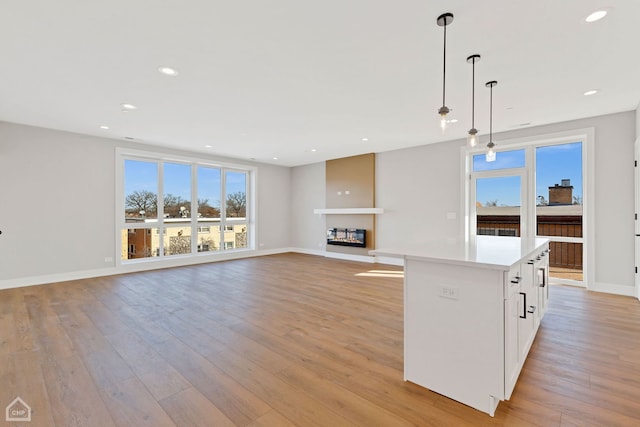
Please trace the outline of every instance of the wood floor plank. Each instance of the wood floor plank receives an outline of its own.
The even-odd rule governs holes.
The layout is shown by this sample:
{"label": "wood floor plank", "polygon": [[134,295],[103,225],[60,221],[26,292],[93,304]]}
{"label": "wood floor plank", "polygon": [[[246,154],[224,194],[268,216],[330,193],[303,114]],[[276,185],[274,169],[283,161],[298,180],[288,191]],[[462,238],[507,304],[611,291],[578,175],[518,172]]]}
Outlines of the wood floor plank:
{"label": "wood floor plank", "polygon": [[120,426],[153,427],[173,427],[175,424],[153,396],[148,391],[138,378],[134,377],[117,383],[110,383],[108,387],[100,389],[101,396],[107,407],[116,425]]}
{"label": "wood floor plank", "polygon": [[190,383],[174,368],[169,364],[148,344],[137,334],[130,330],[104,336],[108,340],[150,392],[157,400],[160,400],[191,387]]}
{"label": "wood floor plank", "polygon": [[52,413],[52,417],[56,426],[64,426],[68,425],[92,427],[111,426],[116,425],[103,401],[97,388],[91,376],[85,367],[81,358],[77,356],[73,356],[66,358],[49,358],[41,364],[42,368]]}
{"label": "wood floor plank", "polygon": [[229,418],[198,391],[192,387],[161,400],[160,403],[166,412],[172,419],[176,426],[185,427],[215,426],[218,427],[230,427],[237,426]]}
{"label": "wood floor plank", "polygon": [[246,427],[275,427],[273,426],[282,427],[293,427],[298,426],[287,418],[278,412],[274,410],[272,410],[251,423]]}
{"label": "wood floor plank", "polygon": [[302,393],[298,390],[268,371],[236,354],[224,352],[219,354],[215,364],[232,377],[239,379],[243,386],[267,403],[274,409],[291,419],[295,419],[297,423],[307,426],[324,426],[347,425],[351,424],[347,419],[332,411],[329,407],[314,399],[306,393]]}
{"label": "wood floor plank", "polygon": [[52,411],[48,397],[44,379],[40,367],[40,355],[36,352],[22,352],[12,355],[0,355],[0,404],[3,409],[16,398],[20,397],[31,409],[31,420],[28,426],[40,426],[47,427],[53,425]]}
{"label": "wood floor plank", "polygon": [[271,409],[262,399],[244,387],[239,379],[229,375],[218,368],[204,357],[193,350],[184,342],[176,339],[158,345],[154,347],[161,355],[171,365],[201,393],[235,423],[239,425],[244,425],[260,417]]}
{"label": "wood floor plank", "polygon": [[295,365],[277,373],[276,376],[304,393],[321,402],[343,417],[358,425],[368,426],[377,424],[387,426],[408,426],[412,423],[387,410],[332,382],[303,367]]}

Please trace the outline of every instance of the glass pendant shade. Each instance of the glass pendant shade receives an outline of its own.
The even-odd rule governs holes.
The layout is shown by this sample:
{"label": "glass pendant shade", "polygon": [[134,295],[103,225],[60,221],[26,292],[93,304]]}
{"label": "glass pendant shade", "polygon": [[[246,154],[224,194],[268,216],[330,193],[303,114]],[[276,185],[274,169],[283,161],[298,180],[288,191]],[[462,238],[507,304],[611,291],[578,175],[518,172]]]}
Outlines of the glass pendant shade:
{"label": "glass pendant shade", "polygon": [[496,160],[496,153],[494,149],[495,145],[492,141],[487,144],[488,149],[486,153],[485,158],[486,162],[492,162]]}
{"label": "glass pendant shade", "polygon": [[477,146],[479,142],[479,137],[477,133],[477,129],[473,128],[468,132],[467,141],[468,145],[471,149],[472,148]]}
{"label": "glass pendant shade", "polygon": [[445,106],[444,106],[439,109],[440,119],[440,126],[443,133],[445,132],[447,124],[447,117],[446,117],[450,110]]}

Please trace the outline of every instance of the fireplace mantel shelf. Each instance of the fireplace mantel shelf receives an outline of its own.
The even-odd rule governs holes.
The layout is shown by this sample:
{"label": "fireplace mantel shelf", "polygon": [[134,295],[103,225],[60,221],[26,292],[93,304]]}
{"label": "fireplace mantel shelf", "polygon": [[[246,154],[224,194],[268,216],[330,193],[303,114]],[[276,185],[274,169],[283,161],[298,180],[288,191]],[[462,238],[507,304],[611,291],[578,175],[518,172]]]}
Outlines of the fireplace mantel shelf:
{"label": "fireplace mantel shelf", "polygon": [[314,214],[384,214],[384,208],[326,208],[324,209],[314,209]]}

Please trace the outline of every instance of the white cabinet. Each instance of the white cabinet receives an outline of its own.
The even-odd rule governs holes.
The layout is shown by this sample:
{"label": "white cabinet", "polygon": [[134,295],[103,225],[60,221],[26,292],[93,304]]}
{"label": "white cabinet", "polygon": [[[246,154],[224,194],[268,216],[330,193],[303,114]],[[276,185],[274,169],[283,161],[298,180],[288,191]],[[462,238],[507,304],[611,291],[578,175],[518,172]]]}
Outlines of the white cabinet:
{"label": "white cabinet", "polygon": [[504,314],[505,318],[505,334],[504,339],[505,361],[505,393],[504,398],[509,399],[519,375],[521,355],[518,337],[519,333],[520,293],[520,282],[521,278],[519,268],[514,268],[508,273],[505,288]]}
{"label": "white cabinet", "polygon": [[517,268],[512,268],[509,274],[505,291],[505,399],[509,399],[525,360],[531,348],[542,318],[546,310],[548,299],[548,248],[544,246],[530,258],[520,263]]}
{"label": "white cabinet", "polygon": [[403,250],[374,250],[371,254],[385,256],[403,256],[405,265],[404,302],[404,373],[405,379],[493,416],[499,402],[510,398],[516,382],[536,333],[543,311],[538,309],[542,293],[538,285],[537,265],[528,263],[548,248],[548,240],[479,236],[471,242],[444,242],[426,247]]}
{"label": "white cabinet", "polygon": [[534,284],[534,272],[533,265],[528,262],[521,263],[522,275],[522,279],[520,283],[520,287],[518,335],[520,358],[523,361],[526,357],[533,342],[539,321],[537,317],[538,301],[538,291]]}

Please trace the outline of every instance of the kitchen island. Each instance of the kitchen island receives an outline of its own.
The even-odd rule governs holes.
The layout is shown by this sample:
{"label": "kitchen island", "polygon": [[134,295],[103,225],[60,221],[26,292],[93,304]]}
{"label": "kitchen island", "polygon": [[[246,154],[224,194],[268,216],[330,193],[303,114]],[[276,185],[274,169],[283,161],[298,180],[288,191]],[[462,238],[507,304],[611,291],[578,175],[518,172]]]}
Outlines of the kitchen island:
{"label": "kitchen island", "polygon": [[404,291],[404,379],[494,416],[499,401],[509,399],[536,333],[548,301],[548,239],[487,236],[478,236],[467,241],[449,240],[425,243],[414,247],[373,250],[371,254],[380,257],[403,257],[405,270]]}

